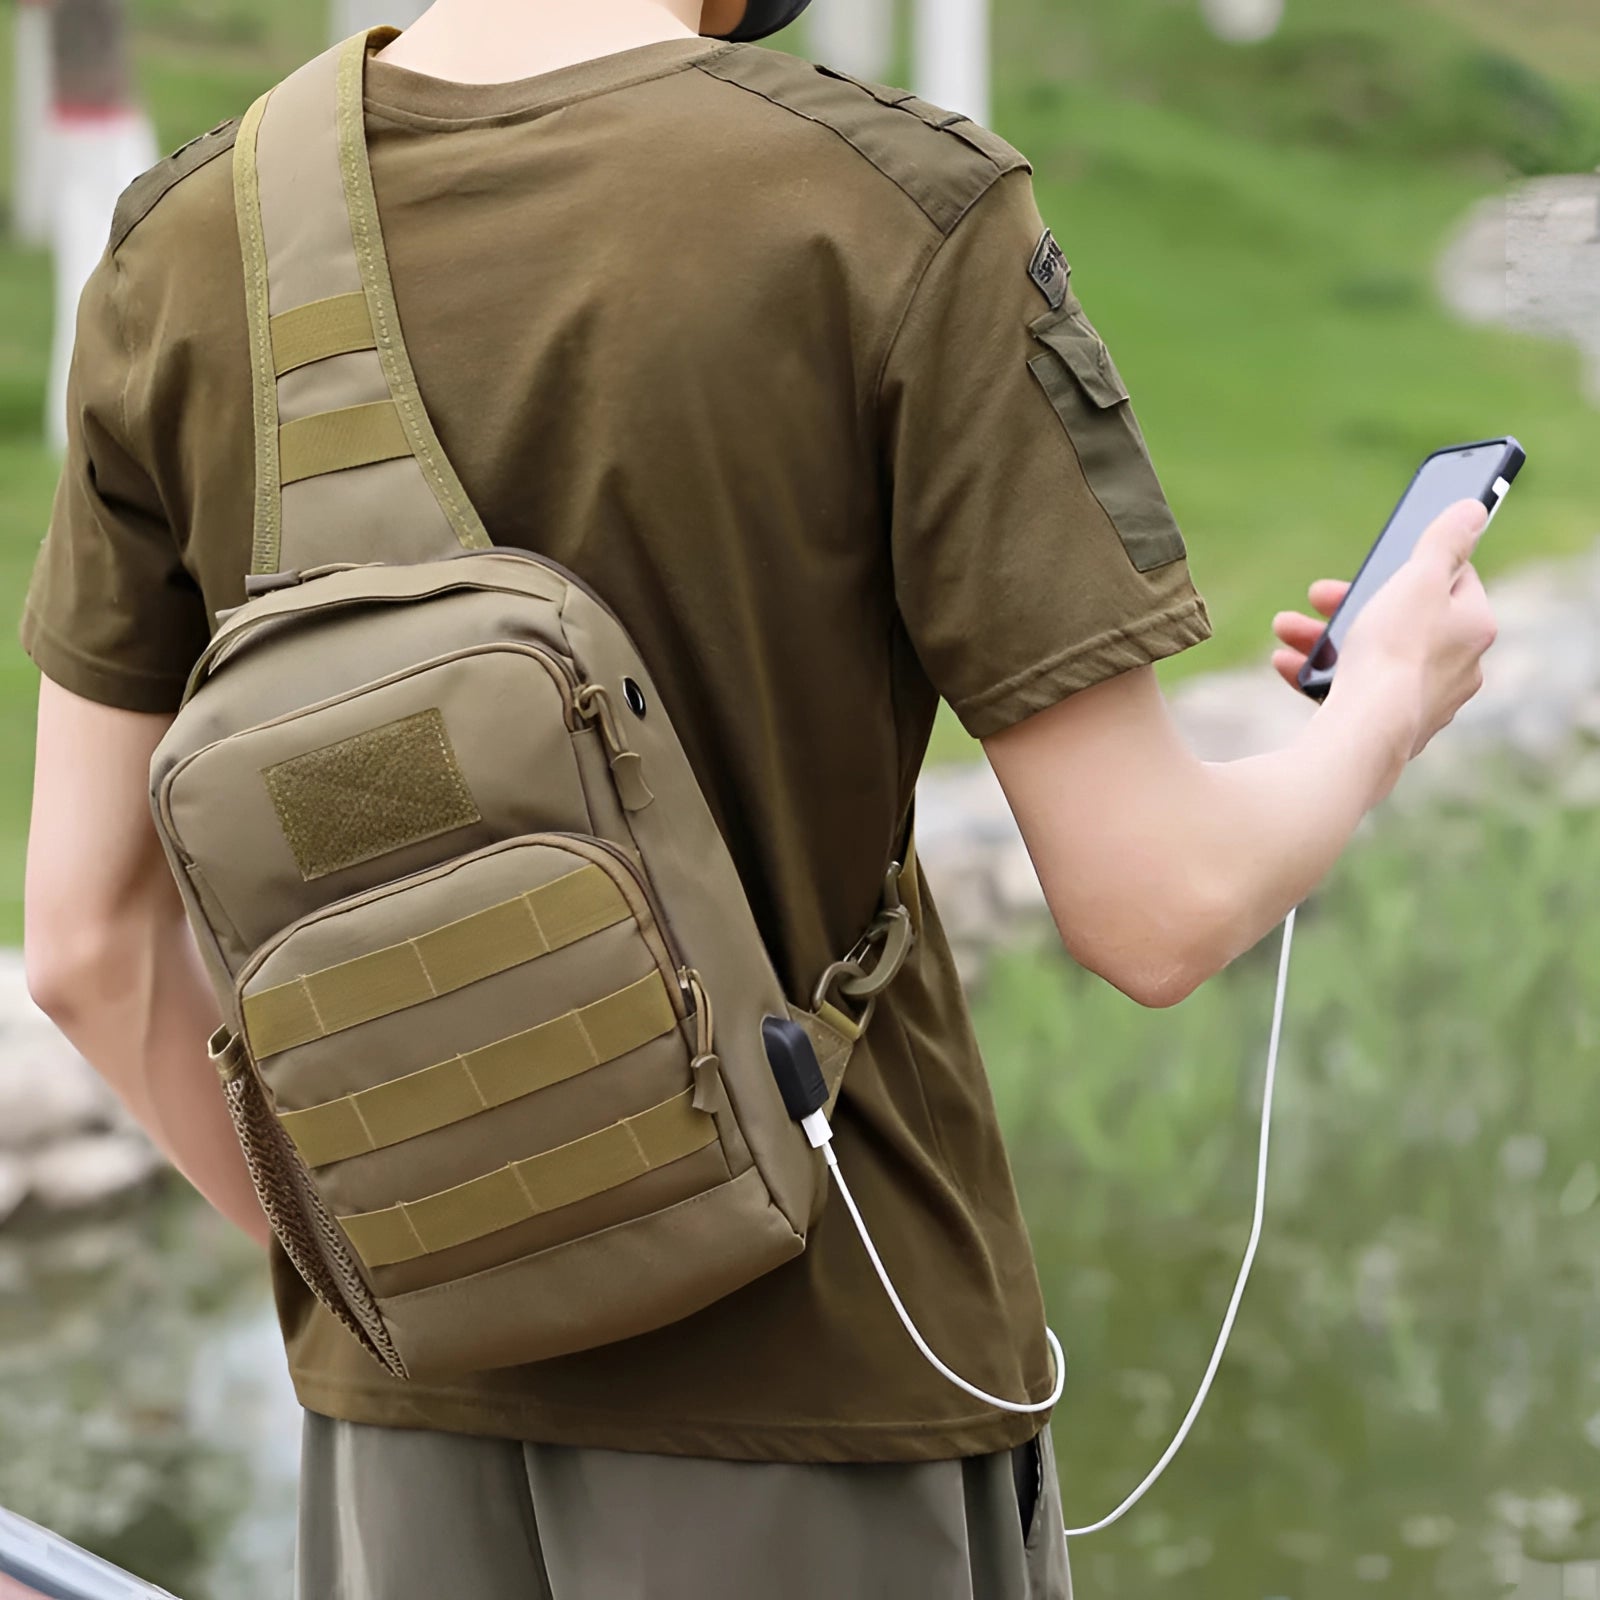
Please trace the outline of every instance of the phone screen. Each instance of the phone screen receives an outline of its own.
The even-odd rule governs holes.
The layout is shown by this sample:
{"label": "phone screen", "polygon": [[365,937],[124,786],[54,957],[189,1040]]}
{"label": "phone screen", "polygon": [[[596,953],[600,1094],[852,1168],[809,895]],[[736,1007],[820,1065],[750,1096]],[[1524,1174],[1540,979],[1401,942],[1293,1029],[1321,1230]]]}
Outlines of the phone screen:
{"label": "phone screen", "polygon": [[1307,671],[1319,675],[1333,672],[1345,636],[1364,605],[1411,556],[1422,534],[1441,512],[1460,500],[1485,496],[1505,459],[1508,441],[1494,441],[1432,455],[1424,464],[1367,559],[1324,636],[1309,659]]}

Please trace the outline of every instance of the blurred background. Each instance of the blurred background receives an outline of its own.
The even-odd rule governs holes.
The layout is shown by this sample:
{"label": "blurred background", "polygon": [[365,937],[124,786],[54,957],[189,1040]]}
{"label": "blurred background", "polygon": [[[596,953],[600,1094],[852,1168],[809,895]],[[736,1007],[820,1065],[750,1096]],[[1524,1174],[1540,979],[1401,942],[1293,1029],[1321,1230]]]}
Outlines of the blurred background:
{"label": "blurred background", "polygon": [[[818,0],[808,24],[777,43],[986,118],[1034,161],[1041,206],[1130,385],[1218,633],[1166,673],[1184,726],[1206,755],[1262,749],[1308,713],[1266,668],[1269,620],[1317,575],[1351,573],[1421,457],[1439,446],[1511,431],[1531,462],[1480,554],[1503,617],[1486,693],[1425,758],[1306,911],[1293,975],[1267,1242],[1209,1412],[1163,1484],[1126,1523],[1073,1549],[1081,1596],[1260,1600],[1600,1593],[1600,1288],[1600,306],[1600,14],[1585,0],[907,0]],[[193,1600],[288,1600],[298,1428],[261,1266],[148,1153],[25,999],[18,953],[35,678],[7,623],[0,631],[0,1501]],[[1070,1521],[1098,1518],[1137,1482],[1180,1420],[1209,1353],[1247,1231],[1274,953],[1271,941],[1173,1012],[1144,1013],[1060,955],[1027,861],[975,747],[943,723],[921,795],[922,849],[966,970],[1071,1381],[1054,1425]],[[0,613],[15,619],[54,491],[65,321],[123,184],[153,158],[231,116],[335,36],[421,9],[409,0],[8,0],[0,16]]]}

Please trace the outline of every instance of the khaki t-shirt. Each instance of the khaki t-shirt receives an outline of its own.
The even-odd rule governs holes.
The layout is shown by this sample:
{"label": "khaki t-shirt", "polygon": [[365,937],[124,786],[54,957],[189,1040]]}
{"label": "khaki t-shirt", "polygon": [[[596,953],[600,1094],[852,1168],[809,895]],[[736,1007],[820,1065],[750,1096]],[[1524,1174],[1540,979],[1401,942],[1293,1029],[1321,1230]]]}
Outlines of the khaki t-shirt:
{"label": "khaki t-shirt", "polygon": [[[463,87],[373,62],[367,101],[377,191],[410,351],[439,434],[496,541],[547,553],[603,592],[640,644],[728,841],[780,974],[797,1001],[872,916],[884,867],[902,838],[939,696],[986,736],[1093,683],[1206,638],[1207,621],[1118,377],[1046,240],[1023,159],[985,131],[765,50],[689,41],[652,45],[510,85]],[[83,301],[71,390],[71,449],[23,624],[25,645],[46,674],[77,694],[127,710],[172,713],[218,609],[241,602],[252,526],[252,385],[225,129],[135,186]],[[937,1459],[1006,1449],[1037,1432],[1039,1419],[994,1413],[937,1377],[905,1338],[836,1199],[800,1259],[686,1321],[617,1346],[441,1386],[406,1385],[384,1378],[275,1255],[274,1278],[299,1396],[309,1409],[355,1421],[724,1458],[836,1461]],[[980,1387],[1022,1401],[1050,1392],[1039,1285],[988,1087],[947,942],[930,895],[921,942],[853,1059],[836,1117],[838,1154],[894,1279],[934,1350]]]}

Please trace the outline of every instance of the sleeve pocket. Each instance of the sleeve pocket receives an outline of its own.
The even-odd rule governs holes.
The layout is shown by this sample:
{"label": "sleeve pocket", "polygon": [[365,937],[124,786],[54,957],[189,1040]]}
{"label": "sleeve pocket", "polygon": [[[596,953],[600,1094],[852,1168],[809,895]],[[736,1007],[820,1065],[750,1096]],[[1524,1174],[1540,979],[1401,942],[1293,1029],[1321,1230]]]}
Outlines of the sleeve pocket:
{"label": "sleeve pocket", "polygon": [[1032,325],[1031,332],[1044,348],[1028,363],[1072,441],[1087,481],[1117,531],[1134,567],[1143,573],[1186,557],[1185,545],[1153,467],[1124,382],[1100,336],[1074,300]]}

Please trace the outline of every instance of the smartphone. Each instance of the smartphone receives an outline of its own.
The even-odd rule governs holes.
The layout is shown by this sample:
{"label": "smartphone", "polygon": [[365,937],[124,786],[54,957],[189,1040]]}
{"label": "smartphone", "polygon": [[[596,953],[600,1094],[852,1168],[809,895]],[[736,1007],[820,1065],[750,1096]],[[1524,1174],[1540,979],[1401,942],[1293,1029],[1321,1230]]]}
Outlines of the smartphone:
{"label": "smartphone", "polygon": [[1411,556],[1423,532],[1447,507],[1461,500],[1477,498],[1487,507],[1491,521],[1527,458],[1517,439],[1508,436],[1437,450],[1422,463],[1298,676],[1299,689],[1315,700],[1324,699],[1331,685],[1342,643],[1361,608]]}

